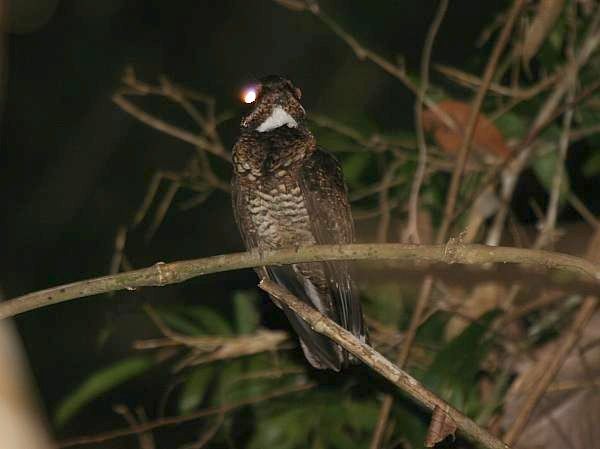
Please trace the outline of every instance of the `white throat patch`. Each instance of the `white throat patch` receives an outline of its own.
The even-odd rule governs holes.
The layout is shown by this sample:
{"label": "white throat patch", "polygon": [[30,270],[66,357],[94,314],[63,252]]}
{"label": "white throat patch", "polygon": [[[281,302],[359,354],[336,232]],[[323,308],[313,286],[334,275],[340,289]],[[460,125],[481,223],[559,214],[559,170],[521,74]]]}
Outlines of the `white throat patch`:
{"label": "white throat patch", "polygon": [[284,125],[286,125],[291,128],[297,127],[298,125],[294,118],[290,115],[280,106],[275,106],[271,114],[261,125],[256,128],[257,131],[262,133],[268,131],[278,128]]}

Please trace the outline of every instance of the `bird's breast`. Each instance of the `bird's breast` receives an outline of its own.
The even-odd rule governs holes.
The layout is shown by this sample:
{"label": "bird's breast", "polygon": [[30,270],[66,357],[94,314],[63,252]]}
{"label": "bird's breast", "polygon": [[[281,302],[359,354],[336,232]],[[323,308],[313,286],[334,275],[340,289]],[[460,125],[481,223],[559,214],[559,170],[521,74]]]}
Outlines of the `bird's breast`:
{"label": "bird's breast", "polygon": [[248,197],[248,211],[259,237],[259,245],[267,249],[303,245],[316,243],[311,231],[310,218],[299,184],[290,179],[281,179],[281,177],[273,177],[273,179],[266,180],[253,190]]}

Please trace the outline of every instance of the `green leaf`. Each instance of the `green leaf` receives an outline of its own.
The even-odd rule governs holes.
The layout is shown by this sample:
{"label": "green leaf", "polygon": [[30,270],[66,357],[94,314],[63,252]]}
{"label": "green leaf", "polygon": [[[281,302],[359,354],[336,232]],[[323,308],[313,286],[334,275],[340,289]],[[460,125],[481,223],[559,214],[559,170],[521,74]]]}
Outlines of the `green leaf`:
{"label": "green leaf", "polygon": [[501,132],[506,138],[522,138],[525,136],[527,128],[527,123],[523,117],[517,114],[513,113],[507,113],[502,115],[496,119],[495,124]]}
{"label": "green leaf", "polygon": [[552,31],[547,37],[545,41],[545,45],[542,46],[538,54],[538,58],[541,66],[550,71],[556,66],[560,64],[564,61],[563,55],[564,51],[563,46],[566,28],[566,22],[563,14],[552,27]]}
{"label": "green leaf", "polygon": [[124,359],[94,373],[65,398],[59,404],[54,414],[54,421],[57,427],[62,427],[83,407],[94,399],[119,385],[140,375],[151,367],[154,363],[154,358],[149,356],[137,356]]}
{"label": "green leaf", "polygon": [[[552,182],[554,175],[558,156],[558,152],[555,147],[552,151],[544,151],[533,159],[533,169],[536,176],[548,193],[550,193],[552,189]],[[570,180],[565,166],[563,173],[560,189],[560,197],[559,201],[561,205],[565,202],[570,191]]]}
{"label": "green leaf", "polygon": [[594,151],[588,158],[582,168],[583,175],[588,178],[600,175],[600,151]]}
{"label": "green leaf", "polygon": [[169,328],[177,332],[189,335],[200,335],[203,333],[203,329],[187,317],[185,315],[183,311],[169,308],[159,308],[155,310],[159,316]]}
{"label": "green leaf", "polygon": [[353,429],[368,431],[373,429],[376,424],[379,414],[379,404],[373,400],[365,401],[353,400],[345,400],[343,406],[343,411],[348,422]]}
{"label": "green leaf", "polygon": [[430,177],[428,182],[423,186],[422,193],[422,202],[428,207],[432,214],[433,224],[436,225],[441,221],[442,216],[446,199],[446,194],[448,190],[448,178],[445,173],[437,172]]}
{"label": "green leaf", "polygon": [[350,437],[350,435],[341,428],[337,426],[325,428],[321,428],[321,435],[327,443],[326,447],[337,449],[349,449],[357,447],[356,441]]}
{"label": "green leaf", "polygon": [[223,403],[236,401],[237,399],[235,388],[238,380],[244,373],[244,364],[242,360],[238,359],[234,359],[230,360],[226,360],[219,364],[220,371],[217,377],[218,382],[216,384],[214,388],[216,394],[212,396],[211,401],[214,405],[219,405]]}
{"label": "green leaf", "polygon": [[[579,117],[580,123],[578,123],[578,129],[574,130],[574,132],[595,127],[600,123],[600,110],[597,110],[591,107],[587,108],[584,106],[577,110]],[[594,154],[597,153],[600,146],[600,131],[587,134],[583,139],[594,151]]]}
{"label": "green leaf", "polygon": [[[230,361],[223,367],[223,371],[218,375],[219,381],[218,391],[220,392],[220,401],[237,402],[267,394],[276,389],[296,384],[298,380],[297,375],[286,375],[278,377],[265,376],[247,377],[246,375],[252,373],[264,373],[269,370],[273,370],[273,362],[267,354],[257,354],[252,356],[236,360],[235,366]],[[277,366],[282,369],[295,367],[284,362],[279,362]]]}
{"label": "green leaf", "polygon": [[369,314],[382,323],[391,326],[399,326],[401,320],[406,314],[402,297],[401,285],[397,282],[384,282],[370,286],[366,294],[369,301],[365,304]]}
{"label": "green leaf", "polygon": [[242,334],[248,334],[253,332],[258,328],[260,321],[260,316],[257,308],[258,296],[255,290],[248,290],[244,291],[236,291],[233,297],[234,313],[237,333]]}
{"label": "green leaf", "polygon": [[342,162],[344,176],[348,184],[352,186],[359,185],[361,177],[369,165],[371,155],[367,151],[358,152],[344,158]]}
{"label": "green leaf", "polygon": [[419,326],[417,333],[417,341],[424,343],[427,346],[436,346],[445,341],[446,326],[450,318],[449,313],[441,310],[438,310],[431,315],[426,321]]}
{"label": "green leaf", "polygon": [[231,335],[234,333],[232,327],[226,319],[209,307],[203,306],[185,306],[185,313],[198,325],[202,328],[204,332],[217,335]]}
{"label": "green leaf", "polygon": [[400,429],[396,430],[397,435],[398,433],[404,439],[411,444],[406,447],[419,448],[423,448],[424,441],[426,437],[427,429],[427,423],[415,415],[414,409],[409,409],[410,405],[407,405],[407,402],[401,400],[395,402],[395,406],[394,421],[397,422]]}
{"label": "green leaf", "polygon": [[491,340],[485,337],[490,325],[499,312],[493,311],[486,314],[476,322],[472,323],[460,334],[443,347],[436,355],[423,377],[423,381],[428,387],[433,389],[444,398],[458,408],[463,408],[468,394],[472,389],[482,361],[487,354],[491,344]]}
{"label": "green leaf", "polygon": [[292,405],[278,413],[272,413],[262,417],[257,423],[256,430],[252,437],[248,446],[249,449],[262,449],[272,447],[280,449],[286,449],[305,448],[309,439],[310,434],[318,420],[318,414],[313,413],[306,407]]}
{"label": "green leaf", "polygon": [[183,388],[179,396],[178,407],[180,414],[186,414],[197,408],[205,397],[207,389],[214,375],[214,368],[210,365],[203,365],[193,369],[184,383]]}

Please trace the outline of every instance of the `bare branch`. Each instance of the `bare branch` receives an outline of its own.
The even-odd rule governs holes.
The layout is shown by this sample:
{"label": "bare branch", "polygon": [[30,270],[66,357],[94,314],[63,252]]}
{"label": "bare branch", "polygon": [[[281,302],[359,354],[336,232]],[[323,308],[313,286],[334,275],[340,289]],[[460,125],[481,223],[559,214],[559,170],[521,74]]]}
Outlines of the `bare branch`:
{"label": "bare branch", "polygon": [[[452,221],[463,175],[474,135],[476,126],[485,95],[491,83],[499,59],[507,43],[515,21],[524,4],[524,0],[515,0],[485,68],[482,82],[474,99],[455,166],[453,171],[444,209],[444,215],[436,239],[437,244],[445,241]],[[423,87],[419,94],[416,112],[418,128],[417,133],[419,144],[419,164],[411,192],[410,212],[412,223],[410,221],[407,230],[415,235],[418,195],[423,176],[427,153],[422,128],[422,102],[426,96]],[[399,363],[402,367],[407,359],[418,328],[421,323],[423,314],[427,307],[434,283],[433,276],[427,275],[421,287],[415,309],[412,315],[408,331],[399,356]],[[380,413],[378,425],[370,449],[377,449],[379,443],[376,439],[380,436],[390,411],[393,400],[388,396],[384,400]],[[440,22],[446,9],[445,3],[441,3],[437,18]],[[423,61],[422,72],[427,69],[427,63]],[[431,43],[434,35],[430,29]]]}
{"label": "bare branch", "polygon": [[407,373],[399,368],[367,344],[363,343],[350,332],[305,303],[296,298],[280,286],[269,280],[262,280],[258,286],[288,306],[312,327],[317,332],[328,337],[361,360],[372,369],[376,371],[425,407],[431,410],[438,407],[445,411],[456,423],[457,427],[471,440],[477,442],[490,449],[507,449],[508,446],[460,412],[428,390],[418,381]]}
{"label": "bare branch", "polygon": [[524,429],[528,422],[532,412],[558,372],[562,365],[568,355],[578,342],[583,330],[591,318],[596,309],[598,302],[596,297],[589,296],[585,299],[571,325],[565,334],[557,350],[540,362],[539,366],[542,376],[534,385],[528,396],[526,401],[520,409],[519,414],[505,435],[505,439],[509,445],[517,442],[518,438]]}
{"label": "bare branch", "polygon": [[[562,338],[556,350],[538,362],[534,372],[541,373],[539,377],[528,394],[523,405],[519,409],[519,414],[506,433],[505,440],[511,444],[516,443],[518,439],[528,422],[535,408],[547,390],[569,354],[576,345],[580,338],[584,329],[597,309],[599,299],[595,296],[587,296],[579,308],[570,326],[563,334]],[[594,262],[600,261],[600,230],[596,230],[590,242],[587,251],[587,258]]]}
{"label": "bare branch", "polygon": [[[504,188],[501,207],[495,217],[487,238],[487,243],[494,245],[499,244],[513,193],[516,186],[516,179],[525,168],[533,149],[532,143],[543,129],[562,112],[559,106],[568,90],[574,83],[579,71],[588,61],[590,57],[597,49],[600,44],[600,5],[596,11],[585,37],[578,52],[565,69],[564,74],[539,110],[527,135],[513,152],[519,156],[511,162],[512,166],[508,168],[511,183]],[[571,102],[564,105],[567,111],[592,92],[599,87],[597,82],[590,87]]]}
{"label": "bare branch", "polygon": [[167,134],[189,143],[227,160],[230,161],[230,156],[221,154],[214,149],[210,142],[200,135],[189,132],[167,122],[146,112],[128,100],[121,94],[115,94],[112,100],[125,111],[132,115],[147,125]]}
{"label": "bare branch", "polygon": [[[514,98],[520,101],[531,98],[551,87],[559,77],[562,72],[560,69],[552,74],[544,78],[535,85],[525,88],[506,87],[492,82],[489,87],[489,91],[494,94],[506,96]],[[455,82],[462,85],[469,87],[477,88],[481,86],[482,80],[476,76],[462,71],[453,67],[440,64],[435,64],[433,68]]]}
{"label": "bare branch", "polygon": [[66,301],[119,290],[134,290],[140,287],[169,285],[207,274],[261,266],[332,260],[395,260],[416,265],[418,269],[426,270],[433,263],[479,265],[490,263],[509,263],[548,269],[552,268],[571,275],[571,279],[586,281],[600,285],[600,266],[582,258],[554,252],[506,247],[493,247],[482,245],[463,245],[458,242],[452,242],[446,245],[375,244],[319,245],[260,252],[245,252],[170,263],[159,262],[150,267],[63,285],[32,293],[0,303],[0,319],[5,318],[39,308]]}
{"label": "bare branch", "polygon": [[[448,0],[441,0],[433,20],[429,28],[425,42],[421,62],[421,82],[415,103],[415,120],[416,132],[419,155],[417,166],[411,187],[408,208],[408,221],[402,236],[403,242],[420,244],[421,240],[418,227],[419,209],[419,199],[421,187],[425,178],[428,154],[428,150],[423,125],[423,106],[429,83],[429,69],[433,45],[438,31],[446,12],[448,5]],[[419,322],[430,292],[422,288],[420,297],[411,320],[411,325],[407,333],[407,337],[399,355],[398,364],[402,369],[405,365],[418,325],[412,325]],[[393,398],[390,394],[386,394],[381,405],[377,422],[370,445],[370,449],[377,449],[381,447],[393,403]]]}
{"label": "bare branch", "polygon": [[[332,18],[323,11],[315,0],[305,1],[305,5],[302,9],[290,8],[297,11],[304,10],[308,10],[319,19],[335,34],[351,48],[359,60],[368,60],[378,66],[386,72],[400,81],[412,92],[416,95],[418,94],[418,88],[403,68],[389,61],[389,60],[361,44],[356,38],[346,31]],[[456,125],[453,119],[436,105],[434,101],[427,97],[424,97],[423,101],[428,108],[433,111],[442,122],[451,129],[457,129]],[[291,0],[273,0],[277,3],[284,4],[289,7],[287,4]],[[296,4],[299,3],[295,0],[292,2]]]}
{"label": "bare branch", "polygon": [[[542,224],[542,228],[534,245],[534,248],[544,248],[554,240],[554,233],[560,202],[561,193],[563,190],[563,179],[565,175],[565,164],[567,153],[569,146],[569,138],[574,111],[573,109],[568,109],[563,118],[563,130],[557,150],[558,154],[555,165],[550,196],[545,218]],[[572,100],[575,92],[575,84],[573,84],[568,95],[568,100]]]}
{"label": "bare branch", "polygon": [[421,243],[418,230],[418,215],[420,190],[424,180],[426,168],[428,151],[423,126],[423,104],[429,83],[429,69],[433,44],[438,31],[446,12],[448,5],[448,0],[441,0],[425,41],[421,62],[421,82],[415,104],[415,116],[417,140],[419,151],[419,158],[412,185],[411,190],[408,207],[408,223],[403,238],[403,242],[414,243]]}
{"label": "bare branch", "polygon": [[391,220],[391,210],[394,208],[390,201],[389,194],[389,190],[392,186],[397,169],[401,166],[403,160],[395,159],[386,170],[381,183],[381,188],[379,191],[379,207],[380,217],[377,229],[377,242],[382,243],[387,242],[388,238],[389,228]]}
{"label": "bare branch", "polygon": [[484,98],[494,75],[499,59],[507,44],[515,22],[525,2],[524,0],[515,0],[508,14],[507,18],[484,71],[482,79],[482,83],[473,101],[469,117],[464,134],[464,138],[461,147],[459,151],[455,168],[453,172],[445,205],[443,221],[438,231],[437,239],[437,243],[441,243],[446,239],[453,216],[460,188],[463,173],[469,154],[477,122]]}
{"label": "bare branch", "polygon": [[126,436],[139,434],[158,428],[175,425],[195,420],[209,416],[225,414],[248,405],[260,403],[291,394],[301,392],[312,388],[315,386],[312,382],[279,389],[258,397],[248,399],[233,403],[205,409],[187,415],[162,418],[136,425],[128,428],[118,429],[97,434],[84,436],[76,437],[61,441],[57,445],[58,448],[63,448],[87,444],[100,443],[110,440]]}

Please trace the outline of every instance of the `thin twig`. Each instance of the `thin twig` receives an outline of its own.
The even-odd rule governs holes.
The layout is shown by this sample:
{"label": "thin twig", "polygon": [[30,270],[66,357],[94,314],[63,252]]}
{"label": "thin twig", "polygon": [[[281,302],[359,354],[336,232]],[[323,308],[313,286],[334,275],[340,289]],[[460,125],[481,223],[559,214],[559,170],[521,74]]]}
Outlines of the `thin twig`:
{"label": "thin twig", "polygon": [[[421,82],[415,103],[415,115],[417,142],[419,150],[419,157],[411,188],[408,206],[408,222],[402,238],[404,242],[421,244],[418,226],[420,190],[425,177],[428,153],[423,124],[423,105],[429,83],[429,69],[434,41],[447,10],[449,0],[441,0],[426,37],[421,62]],[[390,394],[386,394],[381,405],[377,422],[370,445],[370,449],[377,449],[381,447],[393,403],[393,398]],[[418,326],[427,298],[418,301],[411,322],[398,362],[400,368],[404,367]],[[429,297],[429,290],[422,289],[421,297],[425,294]]]}
{"label": "thin twig", "polygon": [[[143,408],[137,409],[135,415],[126,405],[118,404],[113,407],[114,411],[122,416],[129,425],[133,428],[148,421]],[[154,438],[151,432],[140,432],[137,434],[139,443],[140,449],[155,449],[155,445]]]}
{"label": "thin twig", "polygon": [[383,441],[385,436],[385,432],[387,428],[389,418],[393,404],[393,399],[392,394],[386,393],[383,398],[379,411],[378,419],[372,437],[370,445],[370,449],[377,449],[382,446]]}
{"label": "thin twig", "polygon": [[[595,312],[598,305],[598,298],[594,296],[587,296],[579,307],[571,325],[564,334],[556,350],[548,354],[546,358],[540,360],[534,371],[541,374],[534,384],[523,404],[519,409],[519,413],[506,433],[505,438],[509,444],[517,443],[518,439],[528,422],[535,408],[554,379],[569,354],[579,341],[583,331]],[[590,241],[587,251],[587,258],[591,261],[600,262],[600,230],[597,230]]]}
{"label": "thin twig", "polygon": [[146,241],[150,241],[162,223],[166,215],[175,196],[181,187],[181,183],[178,181],[173,181],[169,186],[162,200],[159,204],[154,215],[150,224],[145,234]]}
{"label": "thin twig", "polygon": [[[515,0],[510,10],[485,68],[481,84],[473,101],[460,150],[457,158],[456,165],[453,171],[449,189],[446,199],[443,218],[436,239],[437,244],[445,241],[452,221],[464,170],[465,168],[483,100],[491,82],[499,59],[507,44],[515,22],[524,4],[524,0]],[[408,357],[414,335],[421,321],[421,316],[427,306],[433,287],[434,281],[431,276],[427,276],[422,284],[416,306],[411,319],[411,326],[413,335],[406,339],[402,350],[401,357]]]}
{"label": "thin twig", "polygon": [[600,133],[600,124],[596,124],[598,125],[593,125],[585,128],[581,128],[573,131],[570,135],[570,139],[571,143],[581,140],[596,134]]}
{"label": "thin twig", "polygon": [[273,352],[280,348],[288,340],[289,335],[282,331],[260,330],[253,333],[235,336],[189,336],[175,332],[166,325],[152,307],[146,305],[145,310],[154,323],[167,339],[144,341],[134,343],[134,348],[145,349],[178,345],[183,345],[194,349],[190,355],[175,365],[174,371],[178,371],[188,366],[211,362],[218,360],[229,359],[265,352]]}
{"label": "thin twig", "polygon": [[[544,248],[554,240],[555,228],[561,196],[563,189],[563,179],[565,175],[565,163],[570,142],[570,135],[574,112],[574,108],[569,108],[563,116],[563,128],[557,150],[557,155],[546,214],[542,227],[534,244],[534,248]],[[569,7],[567,11],[571,11],[570,18],[567,22],[571,23],[570,31],[567,36],[568,44],[566,50],[568,60],[572,62],[574,58],[576,37],[576,31],[574,25],[575,20],[573,8]],[[567,104],[573,103],[575,96],[578,77],[576,72],[571,80],[572,83],[569,88],[566,97]]]}
{"label": "thin twig", "polygon": [[[374,153],[391,152],[398,160],[418,160],[418,156],[414,157],[414,141],[411,139],[392,139],[375,133],[368,137],[363,135],[356,129],[348,125],[326,116],[312,113],[308,119],[318,126],[332,131],[355,142]],[[437,170],[451,171],[454,165],[452,161],[447,158],[444,153],[437,151],[432,151],[429,155],[428,163],[432,167],[432,171]],[[337,151],[345,151],[339,148],[330,150]],[[358,193],[355,195],[360,195],[363,193]]]}
{"label": "thin twig", "polygon": [[[216,155],[225,160],[230,161],[230,154],[225,150],[217,131],[217,122],[214,112],[214,100],[208,96],[198,93],[177,85],[171,81],[164,75],[160,77],[160,84],[155,86],[137,79],[136,75],[132,67],[128,67],[122,79],[123,83],[128,89],[122,89],[115,95],[122,98],[127,94],[134,95],[154,95],[164,97],[179,105],[191,118],[199,127],[207,138],[206,142],[208,147],[197,146]],[[193,103],[187,99],[200,102],[204,104],[206,108],[206,116],[200,113]]]}
{"label": "thin twig", "polygon": [[[418,87],[410,78],[404,69],[395,64],[363,45],[353,36],[342,28],[337,22],[324,12],[318,5],[316,1],[311,1],[311,6],[306,8],[319,19],[335,34],[351,48],[359,60],[368,60],[378,66],[392,76],[399,80],[412,92],[416,95],[418,94]],[[447,126],[453,130],[457,130],[457,125],[451,116],[438,107],[432,99],[425,97],[423,101],[428,108]],[[281,0],[273,0],[277,2]]]}
{"label": "thin twig", "polygon": [[114,243],[114,251],[111,260],[109,268],[109,274],[114,274],[118,273],[121,269],[124,256],[124,250],[126,242],[127,236],[127,230],[126,226],[119,226],[116,233]]}
{"label": "thin twig", "polygon": [[218,431],[221,427],[223,423],[225,415],[224,413],[220,413],[217,417],[216,421],[206,430],[201,434],[197,440],[191,443],[182,446],[178,449],[200,449],[206,446],[207,443],[216,435]]}
{"label": "thin twig", "polygon": [[373,152],[380,153],[384,151],[391,150],[398,156],[400,155],[396,150],[402,147],[408,146],[412,142],[395,141],[387,139],[377,134],[373,134],[368,137],[349,125],[342,123],[330,117],[320,114],[310,113],[309,120],[318,126],[332,131],[355,142],[357,144],[369,149]]}
{"label": "thin twig", "polygon": [[[353,217],[354,221],[358,221],[372,219],[380,216],[382,211],[380,207],[374,209],[364,210],[356,209],[353,213]],[[389,202],[389,211],[392,211],[402,206],[403,206],[402,202],[400,197],[396,197]]]}
{"label": "thin twig", "polygon": [[552,384],[548,387],[547,392],[553,392],[553,393],[573,390],[584,389],[595,389],[600,388],[600,378],[597,378],[589,380],[583,381],[578,380],[570,381],[565,381],[557,382]]}
{"label": "thin twig", "polygon": [[[466,198],[462,205],[454,211],[452,221],[464,213],[485,190],[496,184],[500,174],[504,177],[508,174],[510,178],[516,180],[528,161],[533,151],[536,140],[545,129],[568,110],[585,101],[600,88],[600,79],[593,82],[578,95],[571,104],[566,104],[561,107],[556,107],[553,112],[547,114],[547,110],[555,106],[552,101],[546,101],[539,110],[537,117],[544,116],[544,120],[538,123],[535,128],[531,127],[526,135],[513,149],[510,156],[487,172],[478,189]],[[501,235],[502,228],[508,214],[512,190],[504,187],[501,200],[501,206],[495,218],[485,243],[498,246]],[[566,78],[562,78],[559,83],[564,83]]]}
{"label": "thin twig", "polygon": [[414,399],[423,406],[431,410],[437,407],[442,408],[456,423],[458,428],[471,440],[491,449],[507,449],[508,446],[460,412],[428,390],[418,381],[388,360],[382,355],[366,344],[361,341],[352,334],[318,311],[295,297],[282,287],[269,280],[263,279],[258,286],[288,306],[305,321],[317,332],[329,338],[361,360],[372,369],[376,371]]}
{"label": "thin twig", "polygon": [[568,200],[571,205],[579,214],[592,228],[596,229],[600,229],[600,222],[593,214],[579,197],[572,192],[568,196]]}
{"label": "thin twig", "polygon": [[564,336],[558,348],[545,358],[539,372],[543,373],[541,377],[533,385],[524,404],[519,409],[519,414],[505,435],[505,441],[509,444],[515,444],[530,418],[531,414],[541,398],[544,394],[561,367],[567,356],[578,342],[582,332],[596,310],[597,304],[597,298],[590,296],[585,299],[571,325],[569,329]]}
{"label": "thin twig", "polygon": [[403,241],[409,243],[420,243],[420,239],[418,227],[418,217],[420,189],[423,183],[426,170],[428,152],[423,125],[423,104],[429,83],[429,69],[433,44],[438,31],[446,12],[448,5],[448,0],[441,0],[433,20],[426,37],[421,62],[421,82],[415,104],[415,115],[417,143],[419,150],[419,157],[417,166],[412,183],[408,206],[408,222],[403,237]]}
{"label": "thin twig", "polygon": [[381,184],[381,188],[379,191],[379,207],[380,217],[377,229],[377,242],[384,243],[388,241],[389,228],[391,220],[391,215],[392,205],[389,198],[389,192],[390,188],[393,183],[395,174],[397,169],[402,164],[401,160],[395,159],[390,165],[385,172]]}
{"label": "thin twig", "polygon": [[132,103],[121,94],[114,94],[113,101],[125,111],[132,115],[145,124],[167,134],[189,143],[197,147],[207,151],[225,160],[230,161],[230,156],[222,154],[214,148],[214,146],[206,139],[200,135],[192,133],[167,122],[145,111]]}
{"label": "thin twig", "polygon": [[443,221],[439,228],[436,242],[441,243],[446,239],[453,216],[454,209],[457,201],[464,169],[469,155],[474,134],[482,104],[496,69],[499,59],[503,52],[507,44],[515,22],[525,2],[524,0],[515,0],[509,12],[504,25],[488,61],[482,79],[482,83],[477,92],[472,104],[470,113],[464,133],[464,137],[458,155],[455,170],[453,171],[449,189],[445,204]]}
{"label": "thin twig", "polygon": [[[563,129],[558,148],[558,156],[555,163],[554,172],[548,205],[545,218],[542,224],[542,228],[534,245],[534,248],[544,248],[554,240],[554,230],[556,223],[560,202],[560,198],[563,191],[563,181],[565,169],[565,164],[569,143],[569,135],[574,112],[572,108],[565,113],[563,120]],[[574,84],[569,97],[571,99],[574,95]]]}
{"label": "thin twig", "polygon": [[[561,70],[559,69],[551,75],[546,77],[531,87],[523,88],[506,87],[492,82],[489,87],[489,91],[493,93],[518,99],[520,101],[531,98],[537,95],[552,86],[560,76]],[[467,87],[478,88],[481,86],[482,82],[480,78],[474,75],[462,71],[453,67],[435,63],[434,68],[438,71],[454,81]]]}
{"label": "thin twig", "polygon": [[[402,368],[406,365],[418,328],[422,323],[422,317],[426,308],[433,285],[434,278],[429,274],[423,281],[411,320],[398,356],[398,366]],[[390,395],[386,395],[382,403],[379,413],[378,421],[376,427],[371,443],[370,449],[376,449],[381,446],[383,436],[393,403],[393,397]]]}
{"label": "thin twig", "polygon": [[[450,185],[446,200],[443,218],[436,239],[437,244],[445,241],[449,230],[458,197],[462,177],[466,164],[483,100],[491,82],[499,59],[507,43],[515,21],[524,3],[524,0],[515,0],[485,68],[482,83],[473,102],[456,163],[453,171]],[[421,286],[417,302],[411,318],[409,329],[401,350],[399,361],[402,367],[407,360],[416,332],[422,321],[422,316],[427,307],[434,283],[433,276],[427,275]],[[387,396],[381,409],[375,436],[379,437],[387,420],[392,403],[392,398]],[[374,444],[379,442],[372,441],[371,448],[376,449]]]}
{"label": "thin twig", "polygon": [[[579,71],[588,61],[590,57],[596,50],[600,44],[600,32],[598,28],[600,24],[600,5],[591,22],[586,36],[583,41],[577,54],[564,70],[564,76],[556,85],[554,89],[540,108],[537,115],[532,124],[528,133],[517,147],[514,154],[519,156],[511,162],[511,166],[506,168],[511,183],[506,185],[502,193],[501,206],[495,217],[487,237],[486,242],[491,245],[496,245],[500,243],[505,221],[510,207],[510,201],[516,187],[516,180],[525,168],[533,150],[533,143],[543,129],[563,111],[559,106],[565,94],[572,85]],[[570,102],[565,105],[565,111],[570,109],[597,89],[600,83],[596,82]]]}
{"label": "thin twig", "polygon": [[551,292],[546,292],[535,299],[521,305],[513,307],[501,318],[500,322],[504,324],[521,318],[532,312],[551,305],[555,303],[564,297],[564,292]]}
{"label": "thin twig", "polygon": [[134,215],[131,225],[132,229],[136,227],[143,221],[157,194],[162,180],[164,176],[164,172],[161,171],[154,173],[146,189],[146,193],[138,209]]}
{"label": "thin twig", "polygon": [[102,443],[106,441],[127,436],[134,435],[167,426],[175,425],[199,419],[207,416],[225,414],[235,410],[246,406],[260,403],[291,394],[305,391],[315,387],[315,383],[306,383],[276,390],[261,396],[240,401],[235,403],[209,408],[183,416],[166,417],[151,421],[128,428],[118,429],[92,435],[71,438],[58,442],[56,448],[63,448],[87,444]]}

